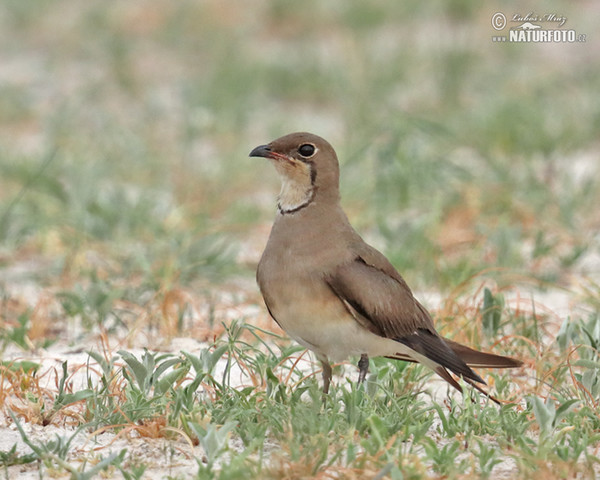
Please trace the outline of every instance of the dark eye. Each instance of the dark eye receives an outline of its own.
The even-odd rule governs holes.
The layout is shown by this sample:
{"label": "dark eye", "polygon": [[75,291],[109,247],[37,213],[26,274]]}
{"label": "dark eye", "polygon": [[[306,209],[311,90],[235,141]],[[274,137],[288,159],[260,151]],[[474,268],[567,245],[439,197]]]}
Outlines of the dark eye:
{"label": "dark eye", "polygon": [[315,149],[314,145],[310,144],[302,144],[298,149],[298,151],[302,157],[310,157],[314,154],[315,150]]}

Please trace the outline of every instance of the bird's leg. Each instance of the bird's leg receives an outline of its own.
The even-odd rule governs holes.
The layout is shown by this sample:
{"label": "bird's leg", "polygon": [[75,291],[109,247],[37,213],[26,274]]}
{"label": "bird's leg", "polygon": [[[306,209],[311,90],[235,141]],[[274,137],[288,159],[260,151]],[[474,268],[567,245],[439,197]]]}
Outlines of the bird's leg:
{"label": "bird's leg", "polygon": [[369,359],[367,354],[362,354],[358,363],[359,373],[358,380],[358,384],[360,384],[364,382],[365,381],[369,366]]}
{"label": "bird's leg", "polygon": [[326,357],[322,357],[324,358],[320,358],[322,365],[323,387],[323,394],[326,395],[328,394],[331,380],[332,376],[332,369]]}

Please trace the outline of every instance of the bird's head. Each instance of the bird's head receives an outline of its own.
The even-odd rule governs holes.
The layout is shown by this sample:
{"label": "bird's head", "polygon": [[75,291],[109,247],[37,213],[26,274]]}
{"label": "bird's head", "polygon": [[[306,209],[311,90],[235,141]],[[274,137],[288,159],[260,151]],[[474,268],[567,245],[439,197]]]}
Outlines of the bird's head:
{"label": "bird's head", "polygon": [[286,135],[275,140],[268,144],[255,147],[250,154],[251,157],[263,157],[269,159],[274,165],[281,178],[282,188],[279,197],[279,210],[283,213],[292,213],[301,209],[316,200],[337,202],[339,198],[339,168],[336,153],[332,147],[327,141],[320,137],[309,133],[300,132]]}

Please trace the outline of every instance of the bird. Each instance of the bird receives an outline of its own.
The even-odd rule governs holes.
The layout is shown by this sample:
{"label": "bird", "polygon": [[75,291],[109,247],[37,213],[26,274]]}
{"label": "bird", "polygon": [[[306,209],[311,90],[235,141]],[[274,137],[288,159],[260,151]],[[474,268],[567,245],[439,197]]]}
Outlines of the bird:
{"label": "bird", "polygon": [[276,216],[266,245],[257,268],[256,279],[269,314],[292,339],[313,352],[322,365],[323,394],[328,395],[332,376],[331,362],[341,362],[352,356],[358,357],[358,384],[364,382],[368,373],[370,357],[385,357],[426,365],[456,389],[463,391],[456,378],[460,378],[496,403],[501,404],[482,387],[487,384],[472,368],[512,368],[522,366],[521,360],[490,353],[481,352],[441,336],[435,329],[431,315],[415,297],[402,276],[384,255],[364,241],[351,225],[341,205],[339,186],[339,165],[335,149],[324,139],[307,131],[289,134],[253,149],[248,156],[267,158],[273,165],[281,180],[281,190],[278,196]]}

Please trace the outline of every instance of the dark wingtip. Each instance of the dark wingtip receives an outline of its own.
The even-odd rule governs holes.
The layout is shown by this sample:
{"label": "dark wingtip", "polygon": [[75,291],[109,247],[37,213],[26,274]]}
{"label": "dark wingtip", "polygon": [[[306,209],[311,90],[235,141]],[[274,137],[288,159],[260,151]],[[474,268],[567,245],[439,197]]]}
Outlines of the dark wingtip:
{"label": "dark wingtip", "polygon": [[454,352],[458,356],[468,365],[471,367],[482,368],[517,368],[523,366],[524,362],[518,359],[490,353],[478,351],[466,346],[448,339],[444,339],[445,342]]}
{"label": "dark wingtip", "polygon": [[472,380],[485,385],[485,381],[465,363],[461,357],[445,342],[443,338],[428,330],[424,329],[418,329],[416,333],[395,339],[397,341],[405,345],[441,366],[457,375],[472,379]]}

